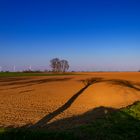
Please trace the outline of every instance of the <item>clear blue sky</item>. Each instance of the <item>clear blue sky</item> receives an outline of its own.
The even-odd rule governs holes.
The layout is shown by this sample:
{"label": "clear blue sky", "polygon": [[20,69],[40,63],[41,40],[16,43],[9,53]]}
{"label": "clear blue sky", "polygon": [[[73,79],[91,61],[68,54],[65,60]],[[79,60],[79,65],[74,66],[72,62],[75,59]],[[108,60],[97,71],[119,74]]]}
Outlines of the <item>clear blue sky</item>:
{"label": "clear blue sky", "polygon": [[72,70],[135,70],[140,69],[140,0],[43,0],[0,0],[0,65],[5,69],[10,69],[11,71],[14,65],[19,69],[26,69],[30,65],[36,69],[40,69],[49,68],[49,60],[55,57],[66,59],[69,61]]}

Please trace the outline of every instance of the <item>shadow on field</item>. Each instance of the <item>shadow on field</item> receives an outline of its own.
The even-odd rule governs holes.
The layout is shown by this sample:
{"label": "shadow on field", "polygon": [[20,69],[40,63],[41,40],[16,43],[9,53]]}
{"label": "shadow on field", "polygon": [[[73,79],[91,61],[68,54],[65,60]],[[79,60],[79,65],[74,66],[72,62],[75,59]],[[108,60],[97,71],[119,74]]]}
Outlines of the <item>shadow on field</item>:
{"label": "shadow on field", "polygon": [[55,117],[63,112],[70,107],[75,100],[86,90],[89,86],[98,82],[101,82],[102,80],[102,78],[94,78],[90,79],[87,79],[83,81],[81,82],[83,82],[85,86],[81,89],[69,99],[66,103],[56,110],[48,115],[44,117],[35,124],[32,126],[30,127],[33,128],[41,128],[46,126],[50,120],[51,120]]}
{"label": "shadow on field", "polygon": [[106,116],[108,114],[112,112],[118,111],[117,110],[117,109],[102,106],[98,107],[93,109],[94,110],[87,111],[87,112],[80,115],[73,116],[68,118],[58,120],[48,124],[49,125],[43,126],[48,129],[53,129],[58,130],[56,129],[62,130],[71,128],[87,124],[90,124],[98,118],[102,118]]}
{"label": "shadow on field", "polygon": [[52,78],[48,79],[42,79],[34,80],[26,81],[18,82],[20,81],[16,82],[15,81],[13,82],[2,84],[0,85],[5,86],[10,86],[21,85],[19,86],[18,86],[10,88],[8,89],[15,89],[19,88],[26,87],[34,85],[47,83],[54,82],[67,81],[73,79],[71,78]]}
{"label": "shadow on field", "polygon": [[0,82],[4,83],[15,82],[16,82],[29,79],[29,76],[28,78],[24,77],[25,78],[17,77],[19,78],[13,77],[1,77],[0,80]]}
{"label": "shadow on field", "polygon": [[[106,107],[98,107],[83,114],[64,119],[59,120],[51,123],[47,125],[44,129],[33,129],[35,130],[23,128],[8,129],[8,128],[4,131],[0,133],[0,138],[8,140],[8,139],[13,140],[18,139],[23,140],[28,139],[33,140],[31,139],[52,140],[86,140],[139,140],[140,138],[140,116],[139,112],[140,102],[135,102],[135,103],[125,108],[117,109]],[[135,109],[135,112],[131,114],[131,110],[134,111]],[[139,113],[136,116],[135,113]]]}
{"label": "shadow on field", "polygon": [[58,120],[55,121],[50,123],[50,119],[51,120],[55,117],[63,112],[68,109],[77,98],[91,85],[100,82],[107,82],[108,84],[117,85],[115,86],[125,87],[136,90],[136,91],[140,91],[140,83],[135,83],[130,81],[117,79],[105,80],[102,78],[91,78],[89,79],[81,80],[82,83],[83,81],[84,87],[81,89],[76,93],[63,105],[53,112],[48,115],[47,115],[37,122],[38,123],[32,124],[28,124],[25,126],[19,128],[11,129],[14,127],[8,128],[5,129],[7,130],[2,133],[0,133],[0,139],[19,139],[23,140],[28,139],[33,140],[31,139],[54,140],[62,139],[77,140],[112,140],[139,140],[140,138],[140,101],[134,102],[133,104],[126,107],[125,108],[117,109],[114,108],[101,106],[88,111],[82,114]]}
{"label": "shadow on field", "polygon": [[[30,127],[33,128],[39,128],[48,127],[50,126],[49,121],[51,120],[69,108],[76,99],[91,85],[96,84],[94,83],[104,82],[108,82],[110,84],[117,85],[125,87],[131,88],[135,90],[138,90],[139,92],[140,89],[134,85],[135,83],[130,82],[130,81],[114,79],[108,80],[104,80],[104,79],[100,77],[95,77],[97,78],[91,78],[83,80],[80,80],[85,86],[75,94],[63,105],[53,112],[48,115],[44,117],[36,123]],[[103,109],[104,111],[105,109],[104,107],[100,107],[96,109],[93,110],[95,111],[91,111],[93,112],[88,114],[94,114],[94,115],[87,115],[90,116],[93,118],[94,118],[93,116],[95,115],[95,119],[98,115],[103,116]],[[115,110],[111,108],[107,108],[107,110],[105,111],[110,112]],[[101,113],[102,115],[100,115]],[[70,123],[69,125],[71,125]]]}
{"label": "shadow on field", "polygon": [[[132,104],[124,108],[119,109],[115,109],[115,108],[101,106],[93,109],[84,113],[80,115],[74,116],[67,118],[62,119],[52,122],[53,123],[43,124],[43,123],[37,126],[37,124],[29,127],[32,128],[44,128],[50,130],[63,130],[75,128],[80,126],[91,125],[93,124],[93,128],[94,127],[99,127],[99,126],[94,125],[93,123],[97,120],[102,121],[102,119],[106,119],[108,127],[115,127],[115,125],[118,125],[120,127],[125,127],[124,125],[128,125],[126,127],[131,123],[134,121],[137,125],[138,126],[140,126],[140,123],[140,122],[135,116],[131,115],[130,111],[125,111],[127,107],[127,109],[131,108],[133,106],[137,106],[135,105],[140,104],[140,101],[137,101]],[[99,122],[100,127],[105,127],[107,127],[103,124],[104,122],[102,124],[100,123]],[[140,129],[140,127],[139,127],[139,131]],[[99,128],[100,130],[101,132],[101,129]],[[37,127],[40,126],[42,127]],[[138,128],[133,128],[136,129]],[[131,127],[130,125],[129,127]]]}
{"label": "shadow on field", "polygon": [[96,78],[96,80],[92,81],[94,78],[92,78],[81,80],[79,81],[82,81],[84,84],[85,85],[89,82],[90,84],[90,81],[93,85],[95,81],[96,84],[98,81],[101,82],[107,82],[108,84],[122,86],[120,87],[125,87],[130,88],[135,90],[140,91],[140,83],[138,83],[126,80],[120,79],[105,79],[98,77],[100,78]]}
{"label": "shadow on field", "polygon": [[105,80],[108,82],[113,85],[118,85],[122,87],[125,87],[130,88],[135,90],[140,91],[140,83],[136,83],[126,80],[114,79],[110,79],[112,80]]}

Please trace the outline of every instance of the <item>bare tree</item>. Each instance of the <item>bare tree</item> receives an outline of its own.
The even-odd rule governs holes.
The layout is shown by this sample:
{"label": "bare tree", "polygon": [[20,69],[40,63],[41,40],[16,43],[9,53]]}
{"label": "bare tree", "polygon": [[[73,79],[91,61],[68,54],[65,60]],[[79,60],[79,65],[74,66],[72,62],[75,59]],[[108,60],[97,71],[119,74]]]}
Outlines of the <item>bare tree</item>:
{"label": "bare tree", "polygon": [[59,70],[60,64],[60,60],[57,58],[55,58],[51,60],[50,61],[51,64],[50,65],[52,69],[53,72],[58,72]]}
{"label": "bare tree", "polygon": [[53,72],[67,72],[65,71],[69,69],[69,65],[67,60],[60,60],[57,58],[53,58],[55,59],[50,60],[51,65],[50,65],[52,69]]}
{"label": "bare tree", "polygon": [[63,72],[67,72],[65,71],[69,69],[69,65],[67,60],[61,60],[61,71]]}

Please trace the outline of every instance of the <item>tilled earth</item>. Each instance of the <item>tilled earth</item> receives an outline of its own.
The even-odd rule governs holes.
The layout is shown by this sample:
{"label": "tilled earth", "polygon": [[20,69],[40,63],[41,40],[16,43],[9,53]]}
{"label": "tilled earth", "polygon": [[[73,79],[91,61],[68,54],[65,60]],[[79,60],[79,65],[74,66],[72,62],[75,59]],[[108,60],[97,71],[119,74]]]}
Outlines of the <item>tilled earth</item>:
{"label": "tilled earth", "polygon": [[[34,125],[39,122],[45,117],[46,121],[43,125],[44,126],[47,124],[54,124],[54,122],[72,117],[77,119],[73,122],[69,122],[69,124],[74,125],[84,124],[84,120],[82,117],[82,122],[75,117],[75,116],[84,114],[85,113],[96,108],[103,107],[118,109],[122,107],[128,106],[136,101],[140,100],[140,73],[134,72],[116,73],[110,72],[106,73],[85,73],[77,75],[65,76],[52,76],[20,77],[1,77],[0,80],[0,127],[19,127],[30,124]],[[90,78],[102,78],[101,80],[92,84],[86,88],[82,91],[79,91],[86,85],[81,81]],[[99,112],[95,113],[93,119],[99,116]],[[85,117],[86,123],[88,119],[92,120],[91,119],[91,115],[90,118]],[[67,124],[63,127],[69,126]]]}

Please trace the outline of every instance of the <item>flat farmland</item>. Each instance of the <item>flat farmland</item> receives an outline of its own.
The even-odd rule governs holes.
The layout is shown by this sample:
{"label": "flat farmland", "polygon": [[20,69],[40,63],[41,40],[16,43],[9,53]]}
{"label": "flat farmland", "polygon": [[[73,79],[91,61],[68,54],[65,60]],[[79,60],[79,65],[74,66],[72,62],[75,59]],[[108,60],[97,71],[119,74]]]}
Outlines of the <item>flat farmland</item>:
{"label": "flat farmland", "polygon": [[[77,119],[77,118],[65,123],[60,120],[69,118],[83,114],[87,112],[96,108],[103,107],[118,109],[125,107],[134,103],[135,102],[140,100],[140,73],[136,72],[99,72],[97,73],[80,73],[76,75],[70,75],[58,76],[60,75],[52,76],[24,76],[0,77],[0,127],[8,127],[10,126],[15,127],[19,127],[27,125],[37,127],[39,126],[53,128],[69,128],[73,126],[77,126],[84,123],[88,123],[89,119],[95,119],[102,116],[99,112],[95,113],[91,118]],[[91,79],[94,81],[87,86],[87,81]],[[59,123],[54,123],[60,121]]]}

